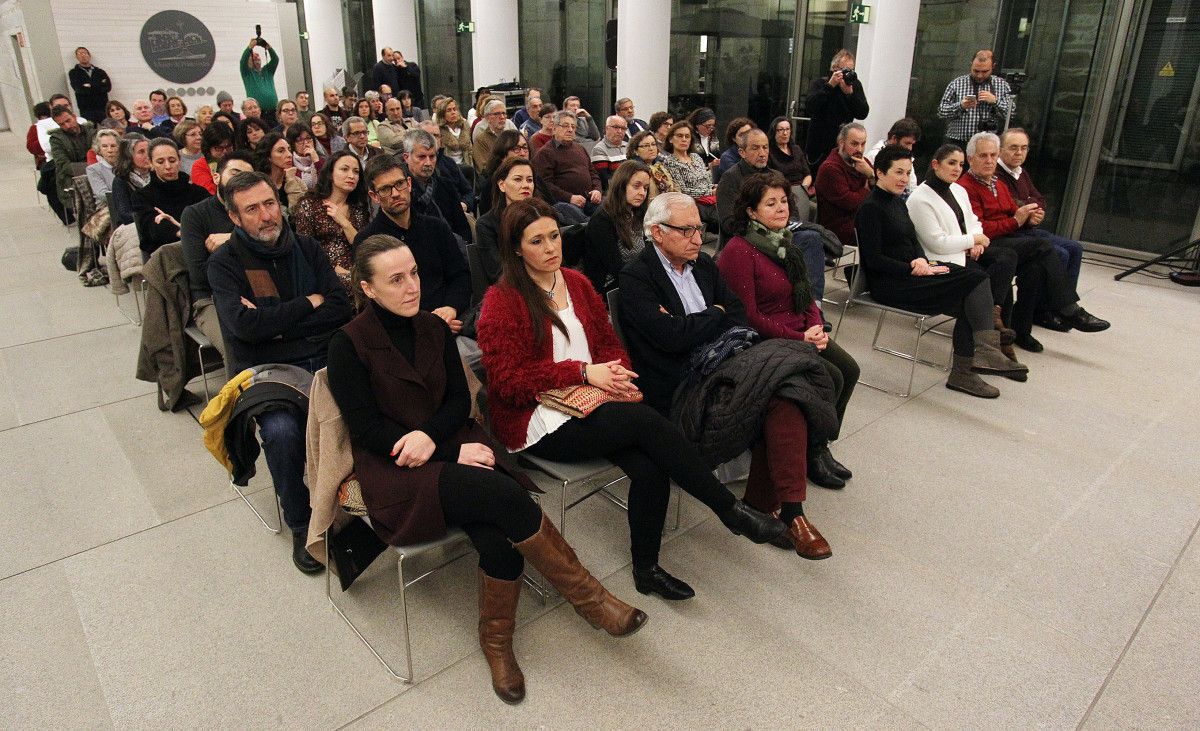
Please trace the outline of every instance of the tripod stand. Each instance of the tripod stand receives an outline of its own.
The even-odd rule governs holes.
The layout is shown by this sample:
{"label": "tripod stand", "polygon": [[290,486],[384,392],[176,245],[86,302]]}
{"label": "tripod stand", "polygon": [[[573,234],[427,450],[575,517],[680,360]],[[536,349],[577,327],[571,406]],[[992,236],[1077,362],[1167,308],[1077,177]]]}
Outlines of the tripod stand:
{"label": "tripod stand", "polygon": [[[1137,273],[1155,265],[1163,265],[1171,267],[1183,267],[1191,272],[1172,271],[1171,279],[1177,283],[1184,284],[1190,284],[1200,272],[1200,239],[1182,245],[1155,258],[1132,267],[1114,276],[1115,281],[1119,281],[1132,274]],[[1188,240],[1185,235],[1171,242],[1173,244]]]}

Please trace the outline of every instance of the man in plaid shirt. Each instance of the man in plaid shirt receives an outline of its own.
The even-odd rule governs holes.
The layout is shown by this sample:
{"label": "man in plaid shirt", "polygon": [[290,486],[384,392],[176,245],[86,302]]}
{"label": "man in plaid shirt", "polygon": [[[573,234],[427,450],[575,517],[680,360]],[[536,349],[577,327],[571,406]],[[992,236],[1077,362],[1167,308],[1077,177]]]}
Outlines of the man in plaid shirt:
{"label": "man in plaid shirt", "polygon": [[[948,120],[945,140],[965,147],[966,142],[978,131],[998,131],[1015,103],[1009,85],[1003,78],[993,78],[994,60],[991,50],[980,50],[973,59],[970,74],[954,78],[947,87],[938,108],[938,117]],[[986,130],[980,129],[980,123],[988,119],[995,124]]]}

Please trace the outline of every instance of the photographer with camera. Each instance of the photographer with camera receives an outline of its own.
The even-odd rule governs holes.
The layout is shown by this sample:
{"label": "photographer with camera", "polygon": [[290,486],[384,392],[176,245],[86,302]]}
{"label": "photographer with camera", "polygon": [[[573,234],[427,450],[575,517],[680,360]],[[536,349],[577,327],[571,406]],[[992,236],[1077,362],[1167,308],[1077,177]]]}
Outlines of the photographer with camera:
{"label": "photographer with camera", "polygon": [[973,59],[970,72],[951,81],[947,87],[938,108],[938,117],[947,120],[945,139],[964,148],[973,135],[978,132],[999,132],[1007,117],[1015,111],[1015,98],[1008,82],[1001,78],[993,76],[994,58],[991,50],[984,49],[977,52]]}
{"label": "photographer with camera", "polygon": [[[256,36],[252,38],[242,55],[239,66],[247,97],[256,99],[272,127],[275,123],[274,111],[279,104],[274,81],[274,75],[279,63],[279,57],[273,48],[261,37],[261,25],[255,25]],[[254,51],[256,46],[263,48],[269,58],[264,66],[262,56]]]}
{"label": "photographer with camera", "polygon": [[830,75],[815,80],[809,90],[804,109],[810,118],[805,146],[805,151],[811,168],[816,171],[824,158],[835,148],[838,133],[842,126],[857,119],[862,120],[868,116],[869,107],[862,84],[855,71],[855,56],[844,48],[833,55],[830,66]]}

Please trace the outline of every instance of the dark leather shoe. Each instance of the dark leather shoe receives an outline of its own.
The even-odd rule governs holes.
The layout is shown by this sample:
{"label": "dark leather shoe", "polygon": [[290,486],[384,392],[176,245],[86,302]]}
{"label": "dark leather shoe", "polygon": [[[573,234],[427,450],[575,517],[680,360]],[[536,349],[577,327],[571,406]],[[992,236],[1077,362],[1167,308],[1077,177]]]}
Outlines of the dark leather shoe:
{"label": "dark leather shoe", "polygon": [[685,582],[671,575],[656,564],[644,570],[635,567],[632,571],[636,590],[643,594],[658,593],[664,600],[685,600],[695,596],[694,590]]}
{"label": "dark leather shoe", "polygon": [[306,545],[307,534],[304,530],[299,532],[293,532],[293,562],[300,571],[306,574],[314,574],[319,573],[325,569],[324,565],[311,556],[307,550]]}
{"label": "dark leather shoe", "polygon": [[830,450],[826,449],[823,458],[827,464],[831,472],[840,478],[847,481],[853,477],[852,472],[844,465],[837,460],[832,454]]}
{"label": "dark leather shoe", "polygon": [[1082,332],[1099,332],[1107,329],[1111,326],[1109,322],[1096,317],[1092,315],[1082,308],[1079,308],[1073,315],[1064,318],[1073,328]]}
{"label": "dark leather shoe", "polygon": [[824,456],[829,454],[827,447],[814,454],[809,454],[807,469],[807,477],[810,482],[829,489],[841,489],[845,487],[845,480],[837,475],[829,463],[829,459]]}
{"label": "dark leather shoe", "polygon": [[801,515],[794,518],[789,528],[789,536],[794,546],[796,552],[800,557],[810,560],[818,560],[829,558],[832,554],[829,544],[805,516]]}
{"label": "dark leather shoe", "polygon": [[[778,548],[786,550],[793,550],[794,546],[791,540],[789,533],[786,531],[778,537],[769,541],[770,544]],[[780,510],[774,510],[771,514],[775,519],[780,519]]]}
{"label": "dark leather shoe", "polygon": [[1072,328],[1072,324],[1062,316],[1057,313],[1046,313],[1035,317],[1034,324],[1047,329],[1059,332],[1069,332]]}
{"label": "dark leather shoe", "polygon": [[772,516],[749,507],[739,499],[731,508],[717,515],[726,527],[736,535],[744,535],[753,542],[757,544],[767,543],[786,532],[788,528],[782,522]]}
{"label": "dark leather shoe", "polygon": [[1044,346],[1030,334],[1018,334],[1014,340],[1014,344],[1029,352],[1039,353],[1044,350]]}

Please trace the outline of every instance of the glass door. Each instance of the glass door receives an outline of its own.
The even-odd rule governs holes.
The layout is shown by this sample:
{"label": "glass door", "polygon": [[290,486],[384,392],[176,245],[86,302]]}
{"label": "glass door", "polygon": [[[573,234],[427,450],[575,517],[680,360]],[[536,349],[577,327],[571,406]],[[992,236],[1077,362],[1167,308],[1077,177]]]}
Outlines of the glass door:
{"label": "glass door", "polygon": [[806,138],[808,117],[805,107],[809,90],[815,80],[827,75],[833,55],[839,50],[851,46],[847,41],[849,3],[845,0],[801,0],[797,15],[794,44],[798,52],[794,54],[788,113],[793,118],[794,138],[802,145]]}
{"label": "glass door", "polygon": [[362,92],[365,84],[359,83],[364,75],[368,77],[378,57],[375,42],[372,0],[342,0],[342,14],[347,57],[347,77],[353,80],[357,89]]}
{"label": "glass door", "polygon": [[1166,252],[1194,238],[1200,206],[1200,130],[1196,110],[1200,88],[1200,0],[1143,0],[1135,10],[1138,21],[1130,30],[1112,104],[1106,119],[1095,175],[1087,182],[1081,240],[1154,254]]}

